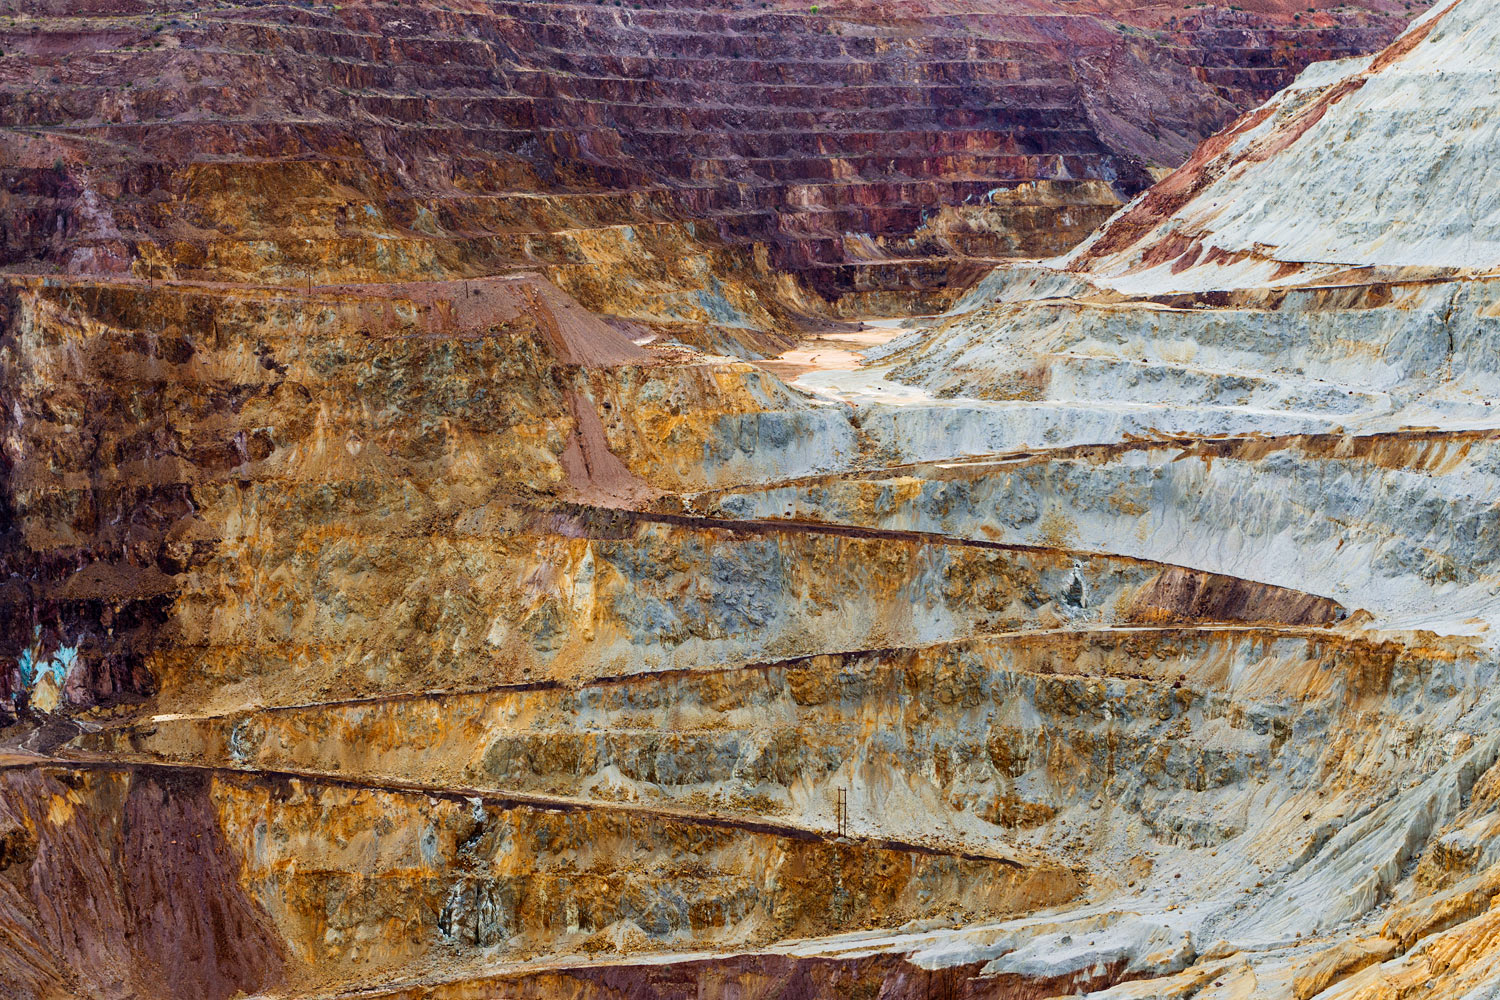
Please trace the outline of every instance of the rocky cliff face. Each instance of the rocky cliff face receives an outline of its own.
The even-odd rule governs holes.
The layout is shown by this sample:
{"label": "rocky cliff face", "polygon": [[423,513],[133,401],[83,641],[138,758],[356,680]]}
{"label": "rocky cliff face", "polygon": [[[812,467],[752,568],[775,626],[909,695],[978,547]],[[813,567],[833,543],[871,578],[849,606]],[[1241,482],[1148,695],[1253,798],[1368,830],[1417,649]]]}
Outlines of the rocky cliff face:
{"label": "rocky cliff face", "polygon": [[[162,278],[304,282],[480,275],[517,267],[541,269],[592,308],[649,320],[765,327],[775,305],[821,310],[830,298],[847,312],[928,310],[979,276],[995,258],[1064,252],[1234,114],[1267,97],[1308,61],[1372,51],[1397,32],[1414,5],[1374,0],[1353,4],[1138,6],[1088,0],[868,3],[749,2],[355,4],[45,4],[13,0],[0,21],[5,177],[0,263]],[[797,289],[764,287],[773,271],[799,278]]]}
{"label": "rocky cliff face", "polygon": [[[238,7],[17,17],[0,45],[7,81],[49,67],[5,131],[7,270],[0,316],[0,994],[19,997],[808,998],[1484,997],[1500,976],[1495,635],[1500,600],[1493,356],[1498,36],[1495,0],[1461,0],[1432,11],[1380,55],[1318,66],[1199,149],[1065,257],[998,267],[938,320],[841,328],[758,364],[727,353],[768,353],[817,283],[789,243],[707,223],[727,182],[669,183],[629,80],[680,81],[687,100],[657,131],[749,138],[757,91],[735,75],[671,77],[701,60],[771,67],[750,25],[797,23],[825,63],[899,75],[907,57],[873,58],[904,37],[916,53],[959,30],[924,5],[819,9],[684,6]],[[1222,32],[1308,19],[1273,10],[1130,13],[1183,43],[1171,55],[1117,29],[1108,49],[1237,101],[1299,57],[1229,58]],[[977,46],[1027,42],[1063,14],[1032,9],[966,15]],[[1117,13],[1088,6],[1056,23],[1058,53]],[[612,53],[609,91],[573,91],[596,52]],[[1092,174],[1046,197],[1124,193]],[[105,67],[160,67],[106,93]],[[1140,135],[1091,162],[1145,157]],[[1148,117],[1187,103],[1148,87]],[[1022,64],[964,54],[953,67]]]}

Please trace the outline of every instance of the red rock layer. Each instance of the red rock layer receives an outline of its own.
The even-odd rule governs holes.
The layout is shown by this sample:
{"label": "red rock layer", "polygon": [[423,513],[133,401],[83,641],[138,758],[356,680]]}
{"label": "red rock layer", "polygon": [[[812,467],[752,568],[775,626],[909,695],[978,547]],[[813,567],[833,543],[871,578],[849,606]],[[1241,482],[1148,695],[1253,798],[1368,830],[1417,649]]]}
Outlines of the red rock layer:
{"label": "red rock layer", "polygon": [[158,995],[188,1000],[210,1000],[257,989],[279,980],[286,955],[264,912],[240,888],[238,863],[217,826],[203,777],[186,773],[85,773],[23,770],[0,772],[0,939],[9,958],[0,971],[0,993],[13,997]]}
{"label": "red rock layer", "polygon": [[[1357,5],[1130,7],[1090,0],[798,4],[664,0],[630,4],[526,2],[170,5],[104,2],[56,17],[45,4],[19,0],[20,16],[0,22],[0,265],[278,280],[479,272],[578,263],[577,234],[692,220],[692,239],[768,246],[771,266],[794,270],[825,295],[929,287],[980,273],[962,259],[1064,250],[1236,112],[1266,97],[1308,61],[1373,50],[1393,36],[1411,10],[1374,0]],[[1037,181],[998,224],[928,226],[946,206],[978,211],[991,192]]]}

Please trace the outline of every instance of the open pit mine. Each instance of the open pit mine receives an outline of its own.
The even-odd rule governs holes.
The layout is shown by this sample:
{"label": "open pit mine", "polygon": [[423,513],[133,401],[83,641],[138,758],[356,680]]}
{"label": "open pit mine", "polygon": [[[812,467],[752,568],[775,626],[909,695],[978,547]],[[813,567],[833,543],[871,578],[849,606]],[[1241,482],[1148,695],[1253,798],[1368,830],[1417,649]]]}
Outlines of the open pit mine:
{"label": "open pit mine", "polygon": [[488,2],[0,0],[0,999],[7,1000],[1491,1000],[1500,997],[1500,1],[1133,5],[1104,0]]}

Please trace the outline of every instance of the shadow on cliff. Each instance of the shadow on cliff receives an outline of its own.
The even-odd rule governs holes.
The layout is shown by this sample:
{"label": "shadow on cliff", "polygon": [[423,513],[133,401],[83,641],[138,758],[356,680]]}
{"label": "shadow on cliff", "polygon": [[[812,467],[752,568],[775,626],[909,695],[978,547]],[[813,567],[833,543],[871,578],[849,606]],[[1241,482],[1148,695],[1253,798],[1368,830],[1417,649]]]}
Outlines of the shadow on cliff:
{"label": "shadow on cliff", "polygon": [[[161,391],[131,395],[120,390],[115,345],[102,338],[59,345],[68,333],[42,329],[21,306],[22,290],[10,286],[0,296],[0,664],[0,725],[39,711],[133,701],[152,694],[156,686],[145,660],[153,637],[166,622],[174,588],[172,578],[193,551],[168,543],[167,530],[192,511],[187,487],[114,474],[122,463],[149,464],[163,441]],[[59,313],[70,310],[59,296]]]}
{"label": "shadow on cliff", "polygon": [[263,911],[240,888],[238,861],[224,842],[204,775],[142,771],[89,772],[26,768],[0,775],[0,962],[0,994],[21,1000],[66,996],[96,998],[160,996],[183,1000],[221,1000],[240,991],[252,992],[280,981],[286,959],[283,945]]}

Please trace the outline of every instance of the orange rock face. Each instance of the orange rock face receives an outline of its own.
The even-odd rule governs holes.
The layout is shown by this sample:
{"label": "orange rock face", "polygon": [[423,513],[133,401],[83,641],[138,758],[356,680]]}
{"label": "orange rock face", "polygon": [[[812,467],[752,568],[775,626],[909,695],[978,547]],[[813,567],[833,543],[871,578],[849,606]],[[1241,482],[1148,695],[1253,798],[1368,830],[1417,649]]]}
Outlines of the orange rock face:
{"label": "orange rock face", "polygon": [[[1493,966],[1500,759],[1492,706],[1500,432],[1450,399],[1412,410],[1402,386],[1304,373],[1305,349],[1357,351],[1355,333],[1400,308],[1444,330],[1439,292],[1400,285],[1188,291],[1138,300],[1072,283],[1080,268],[1014,266],[959,297],[995,260],[1065,252],[1223,124],[1315,60],[1378,50],[1419,10],[1390,4],[1132,6],[1099,0],[835,2],[56,4],[0,8],[0,996],[39,1000],[570,997],[584,1000],[1250,997],[1476,996]],[[908,333],[854,316],[956,307]],[[1170,217],[1192,166],[1138,203]],[[1492,318],[1483,276],[1471,275],[1458,315]],[[1216,266],[1187,241],[1149,265]],[[1237,132],[1210,139],[1190,165],[1225,155]]]}

